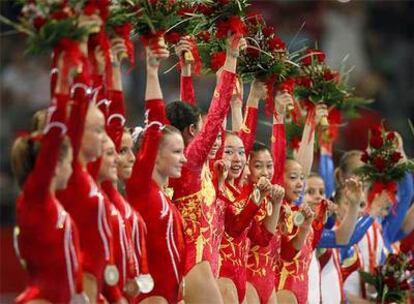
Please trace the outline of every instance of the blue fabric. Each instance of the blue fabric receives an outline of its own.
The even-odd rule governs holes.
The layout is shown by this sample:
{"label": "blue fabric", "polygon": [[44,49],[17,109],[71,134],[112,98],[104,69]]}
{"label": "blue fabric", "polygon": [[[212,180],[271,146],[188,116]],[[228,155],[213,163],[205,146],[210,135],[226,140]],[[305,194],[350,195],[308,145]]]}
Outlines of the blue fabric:
{"label": "blue fabric", "polygon": [[336,236],[333,230],[326,229],[322,232],[322,236],[317,248],[348,248],[359,242],[362,239],[366,232],[372,224],[374,220],[371,216],[365,215],[358,220],[350,240],[348,244],[342,245],[338,245],[336,242]]}
{"label": "blue fabric", "polygon": [[397,241],[406,235],[400,229],[411,202],[413,198],[413,178],[412,174],[407,172],[403,180],[398,184],[397,201],[393,208],[385,218],[379,221],[382,226],[384,241],[387,249],[391,250],[391,244]]}
{"label": "blue fabric", "polygon": [[336,187],[335,182],[334,169],[334,163],[331,155],[323,154],[321,152],[319,163],[319,174],[322,178],[324,180],[326,197],[328,198],[332,197]]}

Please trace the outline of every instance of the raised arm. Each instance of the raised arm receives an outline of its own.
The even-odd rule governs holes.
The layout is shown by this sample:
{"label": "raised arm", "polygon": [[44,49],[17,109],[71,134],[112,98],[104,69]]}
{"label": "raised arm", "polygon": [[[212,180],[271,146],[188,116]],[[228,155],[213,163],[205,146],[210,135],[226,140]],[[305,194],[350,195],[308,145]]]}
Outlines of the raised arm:
{"label": "raised arm", "polygon": [[326,105],[322,104],[318,104],[314,110],[310,110],[307,117],[300,144],[299,149],[296,155],[295,154],[295,159],[301,164],[304,169],[305,176],[308,176],[310,174],[313,162],[314,153],[315,131],[315,126],[320,123],[321,118],[327,116],[327,112]]}
{"label": "raised arm", "polygon": [[238,53],[238,48],[231,48],[232,42],[231,40],[228,44],[226,59],[222,73],[220,73],[218,81],[207,117],[202,129],[199,133],[188,146],[186,150],[187,161],[187,166],[194,171],[201,171],[203,165],[206,160],[211,149],[221,128],[220,128],[229,110],[232,93],[234,89],[236,75],[235,75]]}
{"label": "raised arm", "polygon": [[320,154],[319,169],[319,173],[323,180],[325,185],[325,195],[327,198],[331,198],[334,192],[336,185],[335,187],[335,182],[334,169],[335,171],[334,163],[332,157],[332,153],[329,151],[323,146],[321,146]]}
{"label": "raised arm", "polygon": [[131,177],[126,184],[126,188],[130,203],[134,201],[133,196],[136,192],[138,187],[141,192],[145,194],[145,189],[148,189],[152,181],[152,174],[158,150],[158,147],[162,136],[161,131],[162,126],[168,123],[164,109],[163,97],[159,81],[158,72],[161,59],[168,58],[169,54],[168,50],[164,48],[157,49],[155,52],[147,47],[147,67],[145,101],[145,106],[148,122],[144,135],[142,146],[138,152],[133,168]]}
{"label": "raised arm", "polygon": [[374,221],[373,217],[369,215],[365,215],[359,219],[356,223],[355,227],[351,236],[347,244],[339,244],[336,240],[336,234],[334,230],[327,229],[323,229],[323,231],[321,235],[320,240],[317,244],[314,244],[319,248],[344,248],[352,246],[360,241],[366,233],[371,226]]}
{"label": "raised arm", "polygon": [[60,148],[67,131],[66,122],[66,111],[68,100],[68,83],[62,81],[62,73],[58,73],[56,84],[56,90],[53,98],[51,107],[48,109],[49,115],[49,120],[43,131],[43,136],[29,139],[29,144],[34,145],[36,141],[41,142],[41,147],[34,168],[30,174],[24,186],[24,193],[33,199],[29,201],[34,201],[44,202],[44,197],[49,193],[52,180],[55,174],[56,166],[59,160]]}
{"label": "raised arm", "polygon": [[181,72],[180,77],[180,100],[187,103],[192,105],[196,105],[196,101],[193,83],[192,74],[192,66],[191,62],[185,59],[185,53],[190,53],[193,47],[193,43],[189,37],[182,37],[179,42],[175,49],[176,54],[179,58]]}
{"label": "raised arm", "polygon": [[283,185],[283,177],[286,158],[286,139],[284,121],[286,113],[287,106],[293,104],[293,99],[291,95],[286,92],[282,92],[278,91],[275,100],[275,112],[273,115],[273,122],[271,142],[271,148],[272,156],[274,164],[274,175],[272,181],[273,184]]}
{"label": "raised arm", "polygon": [[266,88],[264,83],[259,81],[255,79],[252,83],[250,91],[247,99],[245,111],[242,125],[239,132],[239,135],[243,142],[245,147],[245,151],[246,155],[249,155],[256,137],[259,101],[266,95]]}
{"label": "raised arm", "polygon": [[403,223],[411,202],[412,202],[414,190],[413,189],[413,175],[407,171],[404,178],[398,185],[398,199],[395,205],[384,219],[382,222],[382,226],[384,237],[389,243],[395,242],[398,235],[401,239],[402,235],[400,230]]}
{"label": "raised arm", "polygon": [[125,110],[124,97],[122,89],[122,80],[120,63],[119,58],[121,58],[120,54],[127,53],[126,47],[123,38],[116,38],[111,41],[112,45],[112,51],[113,55],[112,64],[112,87],[108,91],[108,98],[110,101],[108,109],[108,118],[106,124],[107,133],[113,141],[118,152],[120,147],[125,123]]}

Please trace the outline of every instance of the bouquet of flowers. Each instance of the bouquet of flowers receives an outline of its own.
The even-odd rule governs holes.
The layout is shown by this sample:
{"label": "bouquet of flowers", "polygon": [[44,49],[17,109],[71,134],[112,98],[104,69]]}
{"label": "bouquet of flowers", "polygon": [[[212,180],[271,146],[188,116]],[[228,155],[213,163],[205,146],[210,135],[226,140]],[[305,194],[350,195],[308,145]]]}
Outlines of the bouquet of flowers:
{"label": "bouquet of flowers", "polygon": [[138,8],[133,2],[126,0],[120,0],[116,1],[112,1],[111,5],[109,8],[109,15],[106,24],[106,30],[110,37],[119,37],[123,39],[128,53],[120,54],[118,59],[121,60],[124,58],[128,58],[131,65],[133,66],[135,62],[135,58],[134,45],[131,40],[132,31]]}
{"label": "bouquet of flowers", "polygon": [[358,169],[357,174],[361,176],[365,181],[369,181],[372,185],[368,197],[368,201],[370,204],[377,195],[384,191],[388,194],[392,202],[396,201],[397,182],[403,179],[406,171],[414,169],[414,165],[413,160],[403,161],[403,157],[398,148],[399,144],[397,135],[393,132],[386,132],[381,124],[372,128],[370,131],[369,145],[367,150],[363,152],[361,159],[365,164],[360,168]]}
{"label": "bouquet of flowers", "polygon": [[197,23],[196,19],[201,17],[201,14],[195,14],[195,8],[191,7],[192,2],[188,0],[134,0],[139,9],[137,13],[137,17],[135,21],[135,31],[140,37],[144,45],[148,45],[151,41],[163,38],[169,43],[174,44],[178,43],[180,37],[191,34],[193,29]]}
{"label": "bouquet of flowers", "polygon": [[50,0],[51,1],[31,0],[20,0],[19,2],[22,6],[21,14],[17,23],[16,23],[1,16],[1,21],[16,28],[16,30],[28,35],[28,45],[27,52],[33,54],[38,54],[47,51],[51,51],[57,47],[63,42],[72,41],[79,41],[89,33],[93,29],[79,26],[79,17],[87,0],[76,1]]}
{"label": "bouquet of flowers", "polygon": [[274,84],[278,85],[280,90],[285,90],[292,94],[293,90],[294,82],[287,77],[292,76],[298,65],[291,61],[291,57],[284,42],[276,34],[274,28],[265,24],[262,16],[255,14],[251,14],[246,18],[247,30],[246,39],[248,43],[246,50],[241,56],[238,66],[238,73],[242,79],[249,81],[258,78],[266,83],[268,94],[266,100],[266,113],[269,114],[273,113],[273,98]]}
{"label": "bouquet of flowers", "polygon": [[342,120],[342,116],[351,117],[355,117],[355,107],[370,103],[371,101],[358,97],[352,95],[352,89],[347,88],[347,75],[350,73],[340,73],[329,68],[325,61],[325,54],[321,50],[313,49],[306,49],[300,58],[301,67],[295,81],[296,83],[294,91],[295,96],[303,102],[308,109],[312,109],[315,104],[322,103],[326,104],[328,108],[329,114],[327,118],[323,118],[320,126],[329,131],[319,137],[326,143],[331,143],[336,137],[338,133],[338,127]]}
{"label": "bouquet of flowers", "polygon": [[247,0],[220,0],[216,1],[210,0],[206,0],[196,5],[196,11],[201,13],[207,17],[206,22],[203,27],[210,32],[215,32],[216,39],[226,39],[229,34],[233,35],[240,38],[246,34],[247,30],[246,26],[243,20],[246,15],[246,9],[248,5]]}
{"label": "bouquet of flowers", "polygon": [[406,303],[407,299],[408,290],[413,287],[414,269],[414,260],[409,258],[403,252],[398,254],[392,254],[388,255],[384,264],[384,265],[376,267],[374,273],[364,272],[366,271],[360,271],[361,278],[366,283],[375,287],[377,292],[376,303],[386,304],[387,303]]}

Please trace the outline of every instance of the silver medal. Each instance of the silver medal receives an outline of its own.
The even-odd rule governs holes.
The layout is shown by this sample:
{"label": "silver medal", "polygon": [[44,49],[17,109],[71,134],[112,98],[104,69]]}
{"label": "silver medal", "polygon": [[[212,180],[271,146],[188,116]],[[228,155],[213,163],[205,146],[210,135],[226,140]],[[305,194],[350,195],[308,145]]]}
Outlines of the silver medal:
{"label": "silver medal", "polygon": [[105,267],[104,274],[104,279],[106,283],[110,286],[114,286],[118,283],[119,279],[119,272],[116,266],[114,265],[108,265]]}
{"label": "silver medal", "polygon": [[154,281],[151,275],[149,274],[143,274],[138,276],[137,281],[138,287],[140,292],[145,294],[150,292],[153,290],[154,286]]}

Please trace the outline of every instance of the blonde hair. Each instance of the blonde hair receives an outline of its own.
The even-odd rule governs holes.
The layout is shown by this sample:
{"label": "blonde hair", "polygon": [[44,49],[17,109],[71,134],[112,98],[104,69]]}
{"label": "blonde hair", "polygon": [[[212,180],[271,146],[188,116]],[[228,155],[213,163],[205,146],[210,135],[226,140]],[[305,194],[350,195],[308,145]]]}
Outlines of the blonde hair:
{"label": "blonde hair", "polygon": [[[13,173],[20,187],[23,187],[24,183],[25,183],[27,178],[35,166],[36,160],[41,147],[41,141],[37,138],[42,133],[38,132],[35,132],[28,136],[18,137],[14,142],[11,151],[11,165]],[[59,161],[63,160],[66,156],[71,146],[69,139],[65,138],[60,148],[59,155]]]}
{"label": "blonde hair", "polygon": [[39,131],[39,132],[43,131],[45,127],[47,122],[48,111],[47,109],[44,109],[36,111],[32,117],[31,122],[31,131],[34,132]]}

